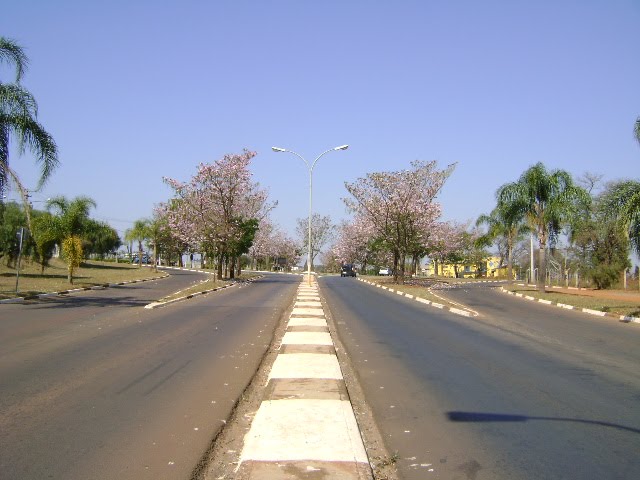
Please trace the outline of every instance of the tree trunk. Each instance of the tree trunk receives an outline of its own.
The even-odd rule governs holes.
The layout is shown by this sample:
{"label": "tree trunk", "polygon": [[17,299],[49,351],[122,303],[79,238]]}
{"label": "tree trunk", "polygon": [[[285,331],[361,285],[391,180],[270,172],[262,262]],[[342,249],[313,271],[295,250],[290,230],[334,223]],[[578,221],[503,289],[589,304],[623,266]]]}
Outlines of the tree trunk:
{"label": "tree trunk", "polygon": [[508,254],[507,263],[507,282],[509,285],[513,283],[513,277],[512,256],[512,252],[513,248],[511,244],[511,242],[508,243],[508,247],[507,256]]}
{"label": "tree trunk", "polygon": [[546,291],[545,287],[546,273],[546,243],[540,242],[539,246],[538,259],[538,263],[537,290],[542,293]]}
{"label": "tree trunk", "polygon": [[394,283],[398,283],[398,252],[394,250],[393,269]]}
{"label": "tree trunk", "polygon": [[236,257],[232,257],[229,263],[229,277],[230,279],[234,279],[235,278],[236,262]]}
{"label": "tree trunk", "polygon": [[222,255],[218,255],[217,260],[217,277],[218,279],[222,279],[223,277],[223,259]]}
{"label": "tree trunk", "polygon": [[154,267],[154,271],[156,272],[158,271],[157,266],[158,261],[157,252],[157,242],[154,242],[154,251],[153,255]]}

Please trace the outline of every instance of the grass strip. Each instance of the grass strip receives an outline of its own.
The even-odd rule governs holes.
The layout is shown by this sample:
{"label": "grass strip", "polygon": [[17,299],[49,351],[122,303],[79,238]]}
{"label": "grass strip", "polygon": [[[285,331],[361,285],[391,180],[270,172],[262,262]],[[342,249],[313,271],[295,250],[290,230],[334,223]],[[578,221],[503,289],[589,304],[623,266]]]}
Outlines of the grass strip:
{"label": "grass strip", "polygon": [[163,272],[155,272],[153,268],[147,267],[140,267],[125,263],[103,262],[90,260],[84,262],[74,273],[74,282],[71,286],[67,280],[67,267],[62,260],[53,258],[42,274],[39,264],[28,261],[23,261],[20,268],[19,287],[19,292],[16,296],[16,270],[0,264],[0,299],[6,299],[18,296],[22,297],[62,291],[79,288],[86,288],[101,285],[153,278],[163,276]]}
{"label": "grass strip", "polygon": [[540,299],[567,306],[572,306],[577,309],[586,309],[626,316],[640,317],[640,302],[634,301],[627,301],[619,299],[614,299],[558,292],[548,292],[542,293],[532,288],[515,285],[510,287],[505,286],[505,289],[531,297],[536,300]]}

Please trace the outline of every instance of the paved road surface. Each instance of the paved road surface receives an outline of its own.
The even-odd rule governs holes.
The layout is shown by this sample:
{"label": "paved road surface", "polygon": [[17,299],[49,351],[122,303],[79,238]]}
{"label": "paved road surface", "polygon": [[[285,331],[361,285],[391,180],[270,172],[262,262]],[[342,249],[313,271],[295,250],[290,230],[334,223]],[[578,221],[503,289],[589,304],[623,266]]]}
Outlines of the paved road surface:
{"label": "paved road surface", "polygon": [[640,477],[640,328],[634,324],[627,324],[527,302],[477,286],[443,293],[471,306],[482,314],[476,318],[466,318],[429,307],[348,278],[327,277],[320,280],[321,288],[389,448],[399,454],[398,467],[403,479],[565,479],[588,478],[627,479]]}
{"label": "paved road surface", "polygon": [[278,319],[292,301],[300,277],[270,275],[247,286],[235,287],[155,310],[144,310],[143,305],[194,282],[193,274],[173,271],[171,279],[85,293],[21,305],[0,305],[0,479],[140,479],[187,478],[219,429],[261,360]]}

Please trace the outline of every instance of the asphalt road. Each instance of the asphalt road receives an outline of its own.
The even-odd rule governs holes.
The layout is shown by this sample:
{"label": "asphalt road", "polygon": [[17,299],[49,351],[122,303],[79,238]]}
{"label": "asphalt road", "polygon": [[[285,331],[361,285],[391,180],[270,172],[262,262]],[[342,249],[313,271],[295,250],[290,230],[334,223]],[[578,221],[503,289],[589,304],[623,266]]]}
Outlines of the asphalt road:
{"label": "asphalt road", "polygon": [[201,279],[185,272],[173,272],[169,279],[20,304],[0,305],[0,478],[5,479],[183,479],[187,479],[228,416],[234,404],[251,378],[272,338],[272,333],[285,309],[291,305],[300,277],[271,275],[247,285],[234,287],[155,310],[144,310],[143,305]]}
{"label": "asphalt road", "polygon": [[440,292],[479,311],[478,318],[461,317],[370,286],[350,278],[327,277],[320,280],[322,292],[389,450],[398,454],[397,466],[403,479],[559,479],[594,478],[621,479],[640,478],[640,330],[638,326],[527,302],[478,286]]}

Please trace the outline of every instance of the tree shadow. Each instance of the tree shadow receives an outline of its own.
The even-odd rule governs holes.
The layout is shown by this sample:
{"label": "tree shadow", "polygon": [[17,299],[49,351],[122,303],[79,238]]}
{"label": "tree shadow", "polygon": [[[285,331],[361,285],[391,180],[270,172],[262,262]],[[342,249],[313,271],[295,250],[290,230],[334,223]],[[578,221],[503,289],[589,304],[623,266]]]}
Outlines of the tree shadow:
{"label": "tree shadow", "polygon": [[154,301],[153,299],[143,299],[132,296],[118,297],[119,298],[94,296],[88,295],[84,296],[66,295],[48,297],[35,299],[26,299],[21,305],[29,305],[33,309],[69,309],[81,307],[143,307]]}
{"label": "tree shadow", "polygon": [[508,414],[484,413],[474,412],[451,411],[446,413],[449,421],[456,422],[481,423],[490,422],[525,422],[538,420],[541,421],[552,421],[578,423],[600,426],[626,431],[633,433],[640,434],[640,429],[618,424],[608,422],[575,418],[552,417],[532,416]]}

